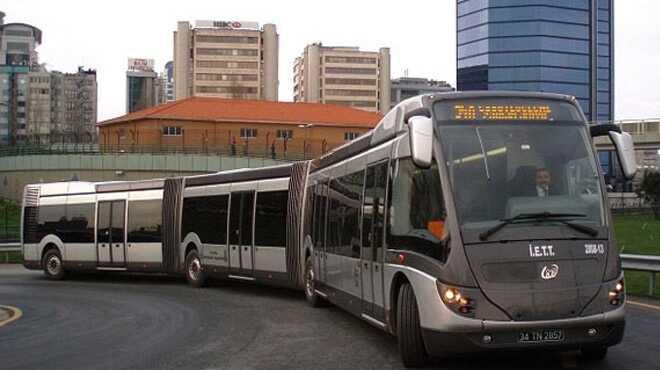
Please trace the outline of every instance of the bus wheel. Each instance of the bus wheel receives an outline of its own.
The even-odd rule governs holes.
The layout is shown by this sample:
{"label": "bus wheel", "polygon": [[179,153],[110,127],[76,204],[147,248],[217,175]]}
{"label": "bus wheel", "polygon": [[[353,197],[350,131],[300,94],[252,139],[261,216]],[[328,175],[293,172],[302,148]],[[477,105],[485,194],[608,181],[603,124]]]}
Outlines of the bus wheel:
{"label": "bus wheel", "polygon": [[62,280],[65,274],[62,263],[62,259],[59,251],[55,249],[51,249],[45,253],[42,263],[44,271],[47,278],[51,280]]}
{"label": "bus wheel", "polygon": [[427,355],[425,350],[421,331],[418,307],[414,293],[410,284],[406,283],[401,286],[399,291],[397,305],[397,320],[396,324],[398,345],[404,366],[409,367],[421,367],[425,365],[427,360]]}
{"label": "bus wheel", "polygon": [[317,295],[315,289],[314,274],[312,258],[311,256],[306,259],[305,270],[304,282],[305,294],[307,302],[313,307],[319,307],[323,306],[322,298]]}
{"label": "bus wheel", "polygon": [[599,361],[605,358],[607,354],[608,348],[603,346],[604,347],[586,347],[581,349],[581,356],[584,360],[589,361]]}
{"label": "bus wheel", "polygon": [[199,257],[197,250],[192,249],[187,255],[186,258],[186,278],[188,283],[195,288],[199,288],[204,286],[206,277],[202,267],[201,260]]}

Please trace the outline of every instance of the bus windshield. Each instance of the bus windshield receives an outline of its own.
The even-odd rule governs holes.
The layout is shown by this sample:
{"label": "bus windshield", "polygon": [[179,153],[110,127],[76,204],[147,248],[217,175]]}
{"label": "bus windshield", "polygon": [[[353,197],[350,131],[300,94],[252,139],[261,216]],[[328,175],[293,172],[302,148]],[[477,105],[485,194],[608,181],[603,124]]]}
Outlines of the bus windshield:
{"label": "bus windshield", "polygon": [[490,228],[501,220],[524,214],[532,214],[545,212],[580,215],[576,222],[595,225],[603,225],[603,210],[599,174],[585,125],[575,121],[563,121],[541,122],[535,121],[504,120],[495,122],[478,121],[454,123],[444,122],[438,125],[438,132],[450,179],[460,223],[464,229]]}

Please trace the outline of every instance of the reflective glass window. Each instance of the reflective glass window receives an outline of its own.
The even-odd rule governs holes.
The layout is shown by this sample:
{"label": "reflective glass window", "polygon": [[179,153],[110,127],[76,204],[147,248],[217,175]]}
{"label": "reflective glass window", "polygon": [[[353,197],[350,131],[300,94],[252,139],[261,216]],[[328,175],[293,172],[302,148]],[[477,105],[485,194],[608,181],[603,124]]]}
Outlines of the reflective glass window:
{"label": "reflective glass window", "polygon": [[566,54],[558,52],[512,52],[508,53],[498,53],[490,55],[490,66],[509,66],[532,65],[537,65],[582,68],[589,68],[589,59],[587,55]]}
{"label": "reflective glass window", "polygon": [[131,201],[128,204],[128,243],[151,242],[161,242],[162,212],[162,199],[151,200]]}
{"label": "reflective glass window", "polygon": [[483,54],[483,55],[476,56],[458,60],[458,68],[463,68],[481,65],[485,65],[488,64],[489,55],[487,55]]}
{"label": "reflective glass window", "polygon": [[258,192],[257,199],[255,221],[255,245],[262,246],[286,247],[286,227],[287,213],[288,191],[272,191],[270,192]]}
{"label": "reflective glass window", "polygon": [[511,68],[491,68],[489,74],[489,78],[491,82],[533,81],[553,81],[562,82],[585,83],[589,82],[589,70],[581,70],[547,67],[513,67]]}
{"label": "reflective glass window", "polygon": [[228,195],[215,195],[209,196],[184,198],[182,217],[182,238],[192,231],[198,235],[202,243],[215,244],[227,244],[227,221]]}
{"label": "reflective glass window", "polygon": [[599,92],[600,91],[609,91],[609,87],[610,85],[609,80],[598,80],[597,84]]}
{"label": "reflective glass window", "polygon": [[488,17],[489,21],[494,22],[518,21],[527,20],[547,20],[585,24],[589,24],[589,12],[584,10],[560,8],[549,6],[539,6],[529,6],[510,8],[491,8]]}
{"label": "reflective glass window", "polygon": [[584,40],[576,40],[541,36],[539,37],[526,37],[494,38],[490,39],[489,47],[491,52],[506,51],[543,50],[552,51],[560,51],[574,53],[589,53],[589,42]]}
{"label": "reflective glass window", "polygon": [[598,56],[609,56],[610,54],[610,49],[609,45],[598,45],[597,48]]}
{"label": "reflective glass window", "polygon": [[458,58],[462,58],[473,55],[478,54],[482,54],[488,52],[489,40],[482,40],[474,42],[468,44],[462,45],[458,47]]}

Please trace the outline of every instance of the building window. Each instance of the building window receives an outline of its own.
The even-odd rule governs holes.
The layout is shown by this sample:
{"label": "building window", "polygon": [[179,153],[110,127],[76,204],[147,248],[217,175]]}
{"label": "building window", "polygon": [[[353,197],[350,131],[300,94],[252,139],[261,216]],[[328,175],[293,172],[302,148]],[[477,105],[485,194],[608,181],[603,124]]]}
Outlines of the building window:
{"label": "building window", "polygon": [[360,79],[338,78],[326,78],[325,81],[326,85],[356,85],[373,86],[377,86],[377,80],[373,79]]}
{"label": "building window", "polygon": [[344,106],[352,107],[369,108],[376,108],[377,106],[377,102],[375,101],[355,101],[333,100],[325,100],[325,104],[330,104]]}
{"label": "building window", "polygon": [[251,128],[241,128],[240,131],[240,137],[243,138],[247,139],[248,138],[253,138],[257,137],[257,129]]}
{"label": "building window", "polygon": [[202,35],[196,35],[196,42],[217,43],[229,43],[250,44],[254,44],[258,43],[258,37],[238,36],[224,36]]}
{"label": "building window", "polygon": [[335,96],[376,96],[376,91],[374,90],[355,90],[333,89],[326,89],[326,95]]}
{"label": "building window", "polygon": [[376,58],[360,57],[335,56],[325,56],[325,63],[345,63],[368,64],[376,64]]}
{"label": "building window", "polygon": [[196,51],[197,55],[213,55],[236,56],[258,56],[258,49],[233,49],[217,48],[219,49],[211,48],[197,48]]}
{"label": "building window", "polygon": [[375,68],[353,68],[333,67],[325,67],[325,73],[330,74],[370,74],[374,75],[377,73]]}
{"label": "building window", "polygon": [[163,135],[166,136],[181,136],[182,134],[182,127],[168,126],[167,127],[163,127]]}
{"label": "building window", "polygon": [[277,130],[276,135],[277,138],[280,139],[285,139],[289,140],[293,138],[293,131],[291,130]]}
{"label": "building window", "polygon": [[360,136],[360,133],[358,132],[345,132],[344,135],[344,140],[346,141],[350,141],[355,139]]}

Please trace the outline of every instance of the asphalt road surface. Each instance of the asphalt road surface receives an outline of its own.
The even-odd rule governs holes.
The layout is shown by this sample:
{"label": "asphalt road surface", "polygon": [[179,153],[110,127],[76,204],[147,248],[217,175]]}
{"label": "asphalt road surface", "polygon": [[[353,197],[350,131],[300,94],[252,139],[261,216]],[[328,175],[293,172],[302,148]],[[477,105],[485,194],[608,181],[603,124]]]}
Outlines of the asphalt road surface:
{"label": "asphalt road surface", "polygon": [[[0,327],[0,369],[340,369],[402,369],[395,338],[334,307],[315,309],[307,306],[301,292],[235,283],[216,283],[205,289],[191,289],[181,279],[153,276],[95,275],[77,276],[61,282],[47,281],[40,272],[28,271],[19,266],[0,265],[0,305],[19,307],[24,315],[20,319]],[[534,353],[486,355],[434,360],[434,367],[446,369],[660,369],[660,310],[629,304],[626,335],[622,344],[612,348],[604,362],[584,364],[575,353]]]}

